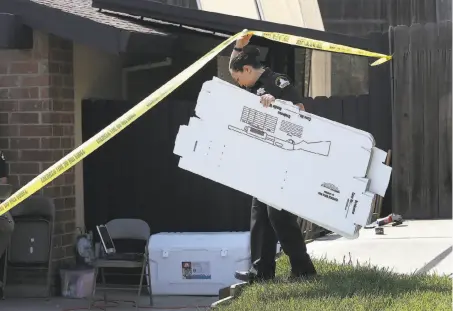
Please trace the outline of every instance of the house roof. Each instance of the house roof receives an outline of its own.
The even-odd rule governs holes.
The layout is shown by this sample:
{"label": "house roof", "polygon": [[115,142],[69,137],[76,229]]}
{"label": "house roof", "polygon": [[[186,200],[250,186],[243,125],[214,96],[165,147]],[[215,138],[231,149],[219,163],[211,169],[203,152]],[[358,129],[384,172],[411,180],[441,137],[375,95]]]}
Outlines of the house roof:
{"label": "house roof", "polygon": [[174,44],[176,37],[170,33],[155,27],[146,26],[123,18],[102,13],[92,6],[92,0],[0,0],[0,12],[10,13],[20,17],[24,24],[36,29],[57,35],[63,38],[102,49],[114,53],[133,52],[135,48],[146,53],[146,46],[156,52],[168,50]]}
{"label": "house roof", "polygon": [[[210,12],[174,6],[147,0],[0,0],[0,12],[9,13],[18,16],[24,24],[33,28],[57,35],[63,38],[115,53],[134,52],[165,53],[186,44],[192,34],[202,32],[219,36],[228,36],[245,28],[257,30],[286,33],[365,49],[369,48],[369,39],[355,37],[280,24]],[[205,46],[213,46],[213,41],[207,42]],[[201,49],[202,45],[196,44]]]}
{"label": "house roof", "polygon": [[365,49],[370,48],[370,41],[366,38],[335,33],[300,27],[253,19],[206,11],[164,4],[156,1],[148,0],[93,0],[93,6],[99,8],[138,16],[145,17],[202,28],[208,30],[223,32],[231,35],[244,29],[283,33],[339,44]]}
{"label": "house roof", "polygon": [[85,18],[95,22],[127,31],[143,33],[166,35],[166,33],[158,30],[147,27],[116,17],[107,15],[100,12],[96,8],[92,7],[92,0],[30,0],[31,2],[57,10]]}

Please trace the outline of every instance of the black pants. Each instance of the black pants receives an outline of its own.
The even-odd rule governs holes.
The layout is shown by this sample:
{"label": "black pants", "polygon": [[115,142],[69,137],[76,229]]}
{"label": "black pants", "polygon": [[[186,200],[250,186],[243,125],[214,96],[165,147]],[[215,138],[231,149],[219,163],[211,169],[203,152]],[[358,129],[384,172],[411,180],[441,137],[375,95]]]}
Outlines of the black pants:
{"label": "black pants", "polygon": [[6,212],[6,213],[0,216],[0,258],[2,257],[5,251],[9,245],[10,239],[14,229],[14,222],[9,212]]}
{"label": "black pants", "polygon": [[273,277],[275,274],[275,260],[277,243],[279,240],[283,250],[290,260],[293,275],[300,276],[312,275],[316,273],[314,266],[307,252],[306,246],[303,235],[297,221],[297,217],[289,212],[282,210],[278,210],[266,205],[253,197],[251,213],[251,259],[255,270],[260,277]]}

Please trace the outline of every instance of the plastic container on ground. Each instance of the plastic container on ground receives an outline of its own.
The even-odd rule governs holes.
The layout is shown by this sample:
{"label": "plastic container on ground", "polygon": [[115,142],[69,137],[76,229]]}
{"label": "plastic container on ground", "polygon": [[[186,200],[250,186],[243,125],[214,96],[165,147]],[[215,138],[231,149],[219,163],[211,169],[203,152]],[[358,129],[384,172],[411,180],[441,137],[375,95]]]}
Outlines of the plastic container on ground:
{"label": "plastic container on ground", "polygon": [[61,285],[61,293],[63,297],[68,298],[85,298],[90,297],[94,284],[94,280],[95,270],[92,268],[87,268],[78,268],[60,269]]}
{"label": "plastic container on ground", "polygon": [[160,233],[151,236],[149,243],[150,264],[152,289],[153,295],[218,295],[220,289],[234,284],[238,282],[234,277],[235,270],[248,270],[250,266],[250,251],[249,232],[216,232],[214,233]]}

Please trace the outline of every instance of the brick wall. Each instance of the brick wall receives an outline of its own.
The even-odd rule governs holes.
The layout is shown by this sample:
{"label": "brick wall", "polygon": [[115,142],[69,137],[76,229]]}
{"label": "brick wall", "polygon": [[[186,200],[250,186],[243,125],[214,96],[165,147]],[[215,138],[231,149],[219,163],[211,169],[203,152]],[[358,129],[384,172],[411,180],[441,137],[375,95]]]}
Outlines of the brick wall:
{"label": "brick wall", "polygon": [[[74,101],[73,78],[73,48],[72,43],[51,35],[35,32],[34,37],[34,49],[22,51],[16,50],[0,50],[0,149],[3,150],[9,164],[10,181],[16,189],[24,185],[41,172],[57,161],[74,148]],[[53,198],[56,206],[56,217],[53,256],[53,261],[58,262],[73,257],[73,241],[75,229],[75,196],[74,173],[72,169],[56,179],[39,192]]]}

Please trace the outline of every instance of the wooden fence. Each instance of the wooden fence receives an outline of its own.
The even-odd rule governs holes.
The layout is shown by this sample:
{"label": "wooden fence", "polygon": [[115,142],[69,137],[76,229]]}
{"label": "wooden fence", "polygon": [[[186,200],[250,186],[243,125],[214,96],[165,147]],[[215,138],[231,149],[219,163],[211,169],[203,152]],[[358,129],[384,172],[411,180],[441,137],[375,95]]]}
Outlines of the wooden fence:
{"label": "wooden fence", "polygon": [[383,118],[382,115],[390,103],[373,102],[371,95],[360,95],[358,96],[333,96],[329,98],[325,97],[307,98],[303,101],[307,112],[309,112],[343,124],[369,132],[375,137],[380,137],[377,146],[387,151],[390,146],[391,136],[391,116]]}
{"label": "wooden fence", "polygon": [[404,26],[391,27],[390,32],[391,51],[394,55],[392,95],[393,109],[393,166],[392,203],[393,211],[407,218],[427,219],[452,217],[452,182],[451,153],[452,133],[451,122],[452,112],[451,108],[452,102],[452,25],[450,21],[438,23],[415,24],[410,27]]}

